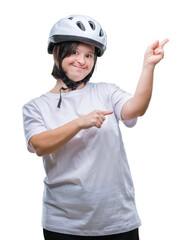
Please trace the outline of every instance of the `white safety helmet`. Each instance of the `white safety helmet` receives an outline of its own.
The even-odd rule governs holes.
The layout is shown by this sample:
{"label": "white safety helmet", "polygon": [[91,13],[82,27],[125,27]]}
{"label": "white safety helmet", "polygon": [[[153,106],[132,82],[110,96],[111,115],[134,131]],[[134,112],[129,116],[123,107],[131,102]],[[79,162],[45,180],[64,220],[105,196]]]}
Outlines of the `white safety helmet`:
{"label": "white safety helmet", "polygon": [[48,46],[48,53],[52,54],[54,45],[58,43],[69,41],[74,41],[86,43],[95,46],[98,50],[97,56],[102,56],[105,50],[106,50],[107,42],[107,37],[105,31],[104,31],[99,23],[93,19],[87,16],[79,15],[71,15],[58,21],[52,28],[49,35]]}

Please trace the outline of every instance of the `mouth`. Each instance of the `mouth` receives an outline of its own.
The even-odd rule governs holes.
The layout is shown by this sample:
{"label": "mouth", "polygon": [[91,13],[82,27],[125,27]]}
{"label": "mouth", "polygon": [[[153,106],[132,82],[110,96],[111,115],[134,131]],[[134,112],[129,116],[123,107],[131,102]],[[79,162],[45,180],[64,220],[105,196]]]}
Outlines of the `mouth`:
{"label": "mouth", "polygon": [[84,70],[86,68],[84,67],[74,65],[72,66],[80,70]]}

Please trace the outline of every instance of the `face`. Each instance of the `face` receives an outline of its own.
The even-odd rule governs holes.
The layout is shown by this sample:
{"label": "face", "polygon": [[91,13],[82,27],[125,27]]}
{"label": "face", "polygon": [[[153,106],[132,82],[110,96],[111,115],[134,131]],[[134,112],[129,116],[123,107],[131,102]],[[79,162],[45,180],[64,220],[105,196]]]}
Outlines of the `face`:
{"label": "face", "polygon": [[76,49],[71,55],[64,58],[62,62],[62,67],[68,78],[75,82],[79,81],[85,78],[91,71],[93,67],[94,63],[94,61],[95,47],[87,44],[79,44]]}

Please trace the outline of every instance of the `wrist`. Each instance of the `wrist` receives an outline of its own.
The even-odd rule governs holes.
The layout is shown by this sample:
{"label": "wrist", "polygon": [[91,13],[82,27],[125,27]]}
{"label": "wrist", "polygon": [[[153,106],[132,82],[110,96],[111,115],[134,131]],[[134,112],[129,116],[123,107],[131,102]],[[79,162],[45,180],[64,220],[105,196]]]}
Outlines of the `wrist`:
{"label": "wrist", "polygon": [[146,61],[144,61],[143,64],[143,70],[152,71],[154,71],[156,64],[150,63]]}
{"label": "wrist", "polygon": [[77,128],[78,128],[79,131],[83,129],[83,124],[82,117],[80,117],[74,120]]}

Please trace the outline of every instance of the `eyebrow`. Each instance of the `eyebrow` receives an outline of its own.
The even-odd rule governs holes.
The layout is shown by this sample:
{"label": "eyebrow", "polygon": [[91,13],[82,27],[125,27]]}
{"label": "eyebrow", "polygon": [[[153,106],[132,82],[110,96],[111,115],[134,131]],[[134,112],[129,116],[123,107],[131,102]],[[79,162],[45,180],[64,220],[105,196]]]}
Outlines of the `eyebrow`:
{"label": "eyebrow", "polygon": [[91,52],[86,52],[88,53],[95,54],[95,52],[93,51],[89,51]]}
{"label": "eyebrow", "polygon": [[[95,51],[91,50],[86,52],[86,53],[90,53],[95,54]],[[76,50],[80,50],[81,51],[77,46]]]}

